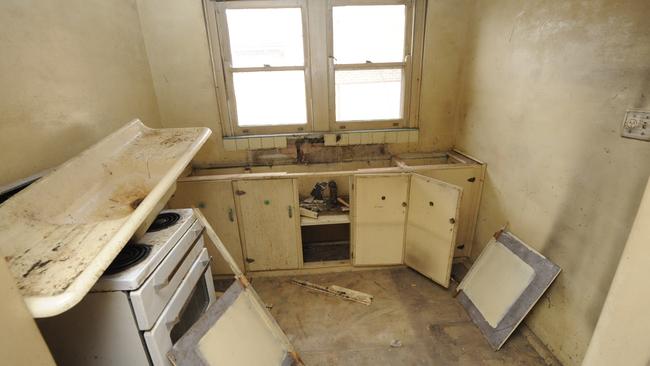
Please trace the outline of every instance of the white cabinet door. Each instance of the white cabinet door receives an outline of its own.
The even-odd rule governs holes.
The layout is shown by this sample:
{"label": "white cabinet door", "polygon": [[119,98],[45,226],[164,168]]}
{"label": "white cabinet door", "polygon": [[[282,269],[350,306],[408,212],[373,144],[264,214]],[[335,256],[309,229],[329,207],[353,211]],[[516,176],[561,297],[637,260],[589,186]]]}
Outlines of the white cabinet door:
{"label": "white cabinet door", "polygon": [[[239,268],[244,268],[242,249],[231,181],[182,181],[177,183],[177,188],[168,205],[173,208],[180,208],[197,207],[201,209],[235,261]],[[218,254],[212,242],[206,237],[206,246],[213,260],[211,265],[212,273],[216,275],[231,274],[229,266]]]}
{"label": "white cabinet door", "polygon": [[214,366],[227,365],[236,366],[259,365],[279,366],[284,365],[303,365],[290,342],[261,301],[251,286],[246,287],[239,281],[235,281],[231,287],[225,292],[172,348],[169,357],[173,364],[179,366]]}
{"label": "white cabinet door", "polygon": [[405,254],[404,263],[439,284],[445,287],[449,286],[450,275],[458,224],[459,211],[462,188],[431,178],[411,173],[409,195],[409,205],[406,228]]}
{"label": "white cabinet door", "polygon": [[407,207],[409,175],[405,174],[387,174],[385,175],[359,175],[355,176],[352,211],[353,243],[353,259],[354,265],[386,265],[403,263],[404,231]]}
{"label": "white cabinet door", "polygon": [[251,271],[286,269],[298,269],[301,263],[300,214],[298,207],[298,197],[295,179],[265,179],[263,180],[248,180],[236,181],[234,186],[240,221],[240,230],[244,244],[246,268]]}

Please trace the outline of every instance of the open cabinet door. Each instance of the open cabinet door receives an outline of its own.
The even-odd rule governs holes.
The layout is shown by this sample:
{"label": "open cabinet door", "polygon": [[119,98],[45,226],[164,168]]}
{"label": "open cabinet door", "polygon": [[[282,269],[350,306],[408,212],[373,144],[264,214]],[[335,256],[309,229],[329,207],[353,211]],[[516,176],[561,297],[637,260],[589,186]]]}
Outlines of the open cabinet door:
{"label": "open cabinet door", "polygon": [[405,249],[405,264],[439,284],[445,287],[449,286],[450,276],[458,223],[458,219],[462,189],[456,186],[431,178],[412,173],[410,183],[408,216],[407,214]]}
{"label": "open cabinet door", "polygon": [[206,232],[235,274],[235,281],[227,290],[174,345],[168,356],[172,364],[180,366],[256,366],[303,365],[288,339],[246,278],[239,269],[221,241],[200,211],[195,209],[197,217],[202,220],[206,228]]}

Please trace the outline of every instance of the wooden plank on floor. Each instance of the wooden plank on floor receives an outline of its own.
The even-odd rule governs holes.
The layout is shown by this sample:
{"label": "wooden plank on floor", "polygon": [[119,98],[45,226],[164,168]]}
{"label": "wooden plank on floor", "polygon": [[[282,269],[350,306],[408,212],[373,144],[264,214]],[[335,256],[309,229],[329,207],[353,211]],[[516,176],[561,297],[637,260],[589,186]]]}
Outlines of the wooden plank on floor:
{"label": "wooden plank on floor", "polygon": [[328,286],[324,286],[302,280],[293,279],[292,283],[316,292],[324,293],[330,295],[339,297],[343,299],[356,302],[361,303],[365,305],[370,305],[372,302],[373,296],[369,294],[335,285]]}

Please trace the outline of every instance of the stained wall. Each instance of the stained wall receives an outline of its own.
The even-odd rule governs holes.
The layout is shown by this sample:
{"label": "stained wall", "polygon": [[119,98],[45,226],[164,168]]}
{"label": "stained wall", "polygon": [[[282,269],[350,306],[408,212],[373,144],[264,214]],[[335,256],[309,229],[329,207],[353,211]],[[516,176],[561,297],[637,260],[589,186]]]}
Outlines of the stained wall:
{"label": "stained wall", "polygon": [[468,52],[456,145],[487,163],[488,167],[473,256],[477,256],[489,238],[502,225],[508,222],[511,231],[562,267],[564,271],[526,320],[530,328],[543,340],[565,365],[578,365],[583,358],[627,238],[650,172],[650,143],[621,138],[620,130],[625,111],[630,108],[650,108],[650,21],[650,2],[643,0],[616,1],[612,0],[576,1],[548,0],[523,1],[509,0],[486,0],[475,2],[468,40]]}
{"label": "stained wall", "polygon": [[0,6],[0,186],[58,165],[134,118],[139,118],[146,124],[153,127],[160,126],[159,115],[135,1],[127,0],[115,1],[81,0],[51,1],[3,0]]}

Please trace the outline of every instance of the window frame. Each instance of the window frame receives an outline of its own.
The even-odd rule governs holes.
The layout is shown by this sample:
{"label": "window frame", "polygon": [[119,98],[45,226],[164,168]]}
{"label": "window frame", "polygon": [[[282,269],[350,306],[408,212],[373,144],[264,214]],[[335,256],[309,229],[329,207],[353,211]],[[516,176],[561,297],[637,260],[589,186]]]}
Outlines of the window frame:
{"label": "window frame", "polygon": [[[414,8],[412,0],[328,0],[327,17],[328,78],[330,127],[330,131],[351,130],[401,128],[409,127],[409,122],[412,75],[412,57],[414,21]],[[402,62],[389,62],[342,64],[335,64],[333,37],[334,33],[333,18],[333,8],[347,6],[371,6],[373,5],[405,5],[405,25],[404,54]],[[402,119],[340,121],[336,121],[336,97],[335,72],[340,71],[378,70],[381,69],[402,69],[402,87],[400,99]]]}
{"label": "window frame", "polygon": [[[231,135],[270,134],[278,133],[307,132],[312,130],[311,80],[309,46],[308,38],[307,9],[306,0],[275,0],[271,1],[257,0],[243,0],[241,1],[229,1],[215,2],[214,7],[220,54],[221,67],[223,71],[224,82],[223,89],[227,98],[223,105],[227,105],[228,120],[230,125]],[[226,9],[276,9],[278,8],[300,8],[301,16],[303,44],[303,66],[273,66],[251,67],[233,67],[228,26],[227,27]],[[295,124],[247,126],[240,126],[238,122],[236,99],[234,87],[234,73],[253,72],[276,71],[303,71],[305,83],[306,124]]]}
{"label": "window frame", "polygon": [[[223,136],[228,137],[277,134],[296,135],[312,133],[413,128],[418,127],[421,87],[421,79],[426,9],[426,0],[220,0],[203,0],[208,42],[211,52],[212,66]],[[260,126],[238,126],[229,39],[225,11],[229,9],[300,8],[302,17],[304,63],[303,67],[286,67],[282,66],[253,68],[234,68],[235,72],[245,69],[256,71],[304,70],[307,124]],[[337,6],[388,5],[402,5],[406,5],[404,61],[400,63],[343,64],[335,65],[333,61],[333,27],[332,7]],[[402,99],[402,118],[397,120],[346,121],[336,122],[334,70],[356,70],[386,68],[392,68],[396,66],[403,66]]]}

